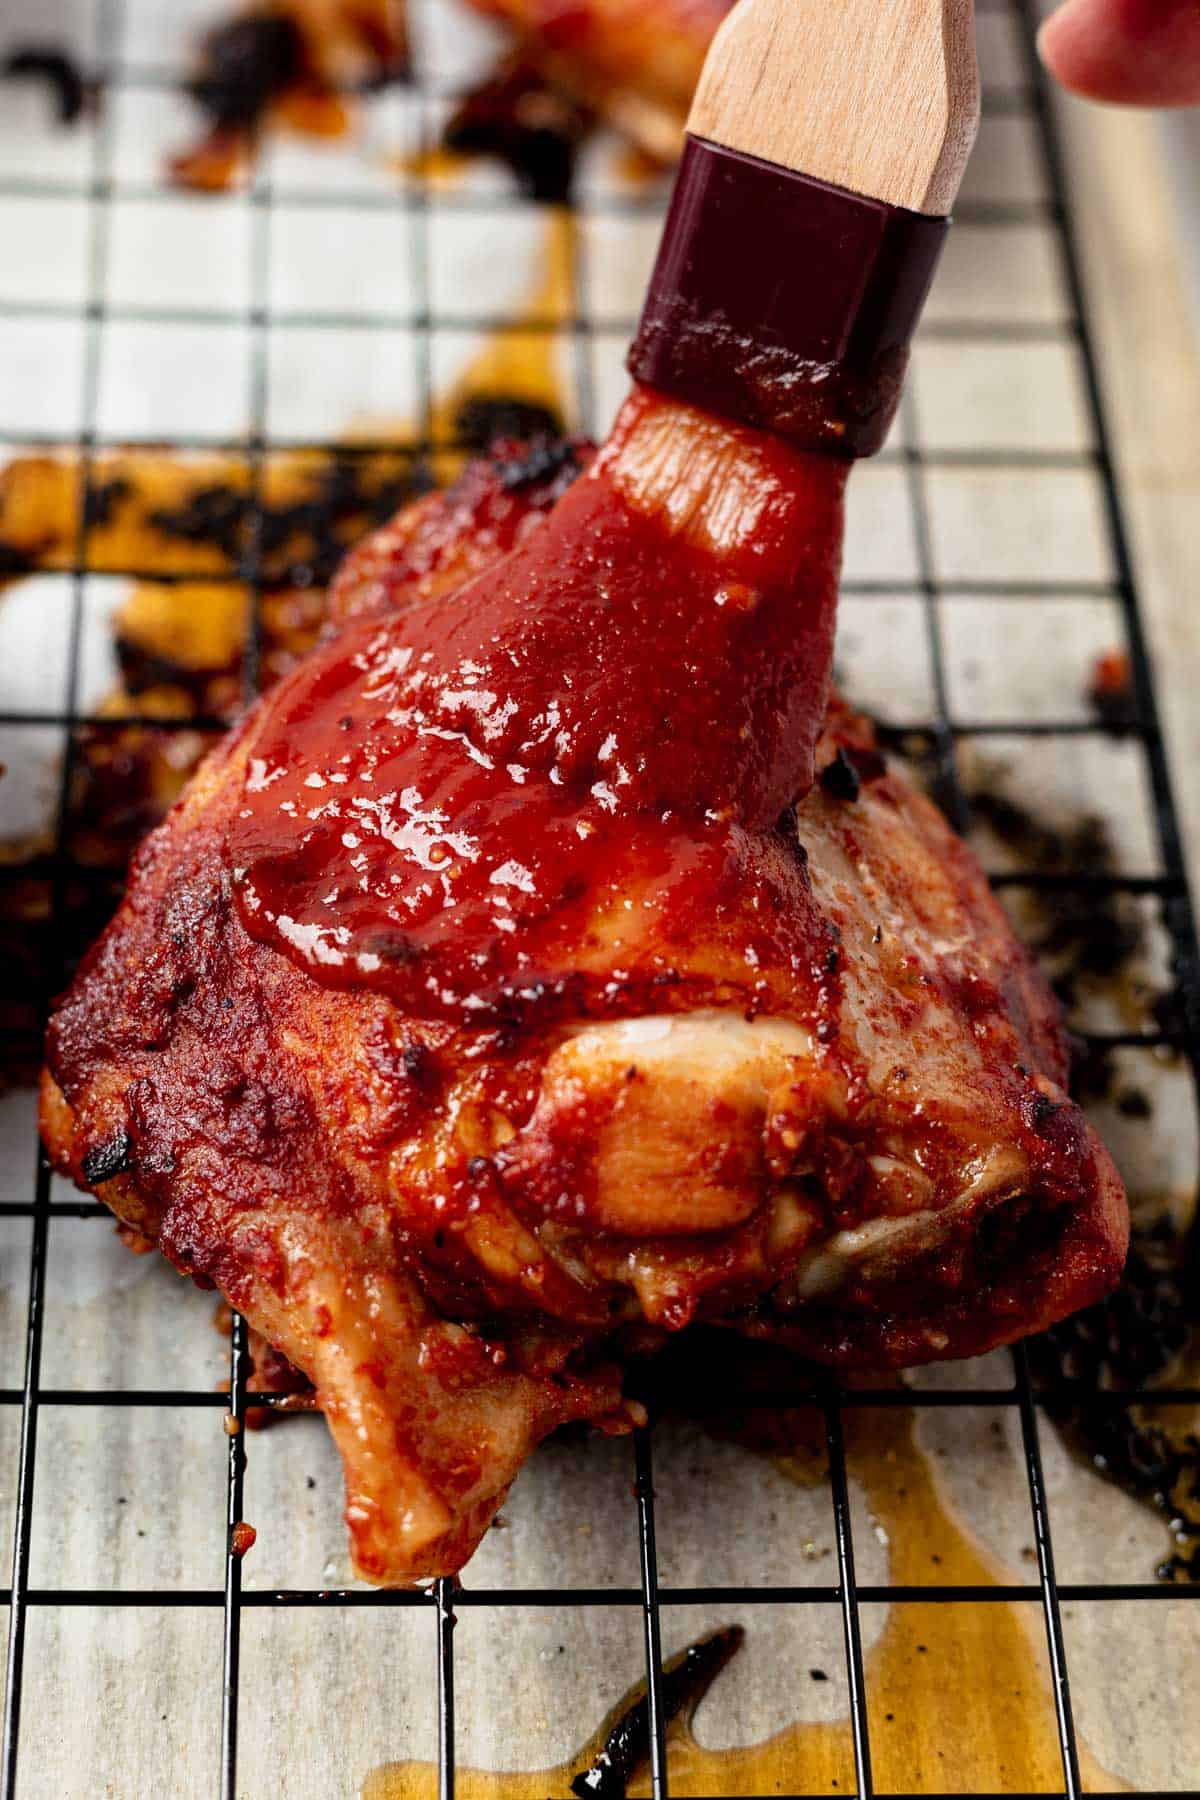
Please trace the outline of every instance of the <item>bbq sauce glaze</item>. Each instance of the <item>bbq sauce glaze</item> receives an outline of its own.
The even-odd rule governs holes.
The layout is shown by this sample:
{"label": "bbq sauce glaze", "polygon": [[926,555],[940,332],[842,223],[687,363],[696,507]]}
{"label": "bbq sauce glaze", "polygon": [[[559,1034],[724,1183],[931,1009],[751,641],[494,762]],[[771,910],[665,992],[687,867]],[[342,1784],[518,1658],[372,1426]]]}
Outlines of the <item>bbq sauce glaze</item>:
{"label": "bbq sauce glaze", "polygon": [[515,552],[436,606],[416,603],[356,621],[283,683],[249,733],[242,803],[231,823],[229,849],[241,917],[252,935],[287,953],[325,983],[381,989],[414,1010],[480,1022],[560,1001],[585,1010],[626,1009],[651,988],[689,981],[681,965],[691,947],[707,945],[709,991],[716,961],[754,986],[755,973],[813,952],[804,859],[775,827],[784,809],[808,789],[829,680],[846,468],[641,390],[631,397],[605,450]]}

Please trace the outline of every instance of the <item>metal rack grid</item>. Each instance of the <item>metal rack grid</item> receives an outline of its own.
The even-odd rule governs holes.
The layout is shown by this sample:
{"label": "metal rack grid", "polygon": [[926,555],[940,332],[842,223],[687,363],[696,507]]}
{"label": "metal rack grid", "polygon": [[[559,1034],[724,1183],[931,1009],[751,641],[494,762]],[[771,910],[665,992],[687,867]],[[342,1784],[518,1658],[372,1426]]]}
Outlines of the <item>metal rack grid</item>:
{"label": "metal rack grid", "polygon": [[[226,1552],[224,1587],[198,1590],[39,1588],[29,1582],[34,1489],[41,1413],[46,1406],[228,1408],[240,1423],[247,1410],[248,1349],[245,1325],[235,1318],[229,1360],[230,1392],[56,1389],[41,1386],[49,1225],[54,1216],[108,1218],[96,1203],[53,1201],[47,1161],[36,1151],[32,1198],[0,1208],[32,1222],[24,1384],[0,1390],[0,1405],[20,1411],[19,1469],[9,1622],[2,1784],[5,1797],[20,1791],[19,1738],[29,1609],[90,1605],[207,1607],[223,1612],[221,1794],[233,1800],[237,1786],[241,1621],[248,1607],[398,1607],[424,1609],[435,1621],[439,1793],[449,1798],[455,1789],[454,1624],[456,1607],[626,1607],[640,1610],[643,1625],[653,1793],[668,1794],[659,1608],[704,1603],[837,1605],[842,1616],[857,1790],[864,1800],[874,1792],[859,1608],[866,1603],[1037,1601],[1044,1619],[1062,1764],[1062,1794],[1073,1800],[1081,1784],[1061,1609],[1063,1602],[1200,1598],[1200,1583],[1187,1591],[1150,1582],[1058,1583],[1039,1437],[1049,1393],[1035,1386],[1024,1349],[1013,1352],[1011,1384],[980,1389],[844,1390],[823,1377],[794,1399],[816,1403],[825,1419],[838,1579],[816,1587],[690,1588],[660,1586],[656,1558],[652,1432],[639,1432],[632,1441],[642,1575],[638,1587],[459,1591],[446,1579],[427,1592],[299,1589],[243,1592],[239,1557]],[[984,108],[1027,111],[1035,121],[1052,195],[1047,201],[965,208],[959,217],[999,230],[1034,219],[1052,224],[1062,256],[1071,315],[1063,327],[947,320],[927,327],[926,337],[986,341],[1066,336],[1079,345],[1093,448],[1081,453],[978,449],[934,453],[919,446],[911,418],[901,446],[885,454],[905,471],[919,571],[912,581],[849,581],[848,593],[910,593],[923,603],[936,709],[928,725],[949,810],[962,828],[970,809],[956,765],[956,742],[977,732],[1033,735],[1097,730],[1077,721],[1049,727],[1039,720],[980,724],[955,716],[949,700],[939,607],[947,583],[935,573],[924,484],[927,469],[940,464],[1006,468],[1093,467],[1100,479],[1115,579],[1042,582],[1042,591],[1063,596],[1115,595],[1122,612],[1136,695],[1135,727],[1153,797],[1162,873],[1149,876],[1008,873],[1002,880],[1072,891],[1094,887],[1151,897],[1161,905],[1182,1002],[1183,1034],[1112,1033],[1094,1040],[1110,1047],[1175,1045],[1188,1056],[1195,1077],[1200,1043],[1200,956],[1112,458],[1055,125],[1032,45],[1034,18],[1030,0],[1017,0],[1027,80],[1021,92],[987,96]],[[1016,1409],[1037,1555],[1035,1580],[1003,1586],[874,1587],[857,1583],[843,1427],[848,1408],[989,1406]],[[83,422],[74,446],[86,483],[98,453],[113,443],[96,426],[100,345],[113,319],[155,321],[154,308],[116,308],[105,300],[104,278],[112,194],[111,99],[119,88],[161,85],[163,75],[124,66],[115,47],[122,43],[124,0],[96,0],[100,111],[87,184],[89,289],[84,307]],[[250,432],[236,441],[181,436],[171,449],[223,448],[245,456],[256,484],[269,451],[311,441],[268,436],[266,394],[269,309],[266,220],[279,194],[261,173],[249,189],[253,239],[250,303],[242,316],[251,341]],[[429,450],[434,401],[429,349],[433,332],[457,321],[432,314],[427,241],[428,187],[421,179],[393,199],[355,202],[407,209],[419,299],[410,313],[290,316],[315,328],[404,327],[413,330],[424,433],[393,447],[419,456]],[[80,505],[74,545],[67,701],[56,722],[69,734],[58,794],[58,840],[52,866],[51,917],[63,921],[70,869],[63,834],[77,733],[96,722],[80,704],[79,660],[89,533],[86,505]],[[590,341],[599,329],[622,338],[632,321],[597,326],[586,307],[586,261],[576,241],[574,312],[561,328],[574,340],[578,412],[585,423],[593,408]],[[247,1434],[239,1432],[228,1440],[227,1525],[242,1518]],[[260,547],[253,540],[244,564],[223,578],[243,584],[261,596]],[[52,179],[4,182],[2,194],[78,193]],[[1004,596],[1023,583],[954,581],[954,592]],[[1156,1389],[1159,1400],[1200,1402],[1200,1388]],[[606,203],[629,212],[658,205],[632,198]],[[196,309],[185,316],[198,324],[231,317]],[[445,203],[486,207],[488,200],[465,193]],[[5,713],[0,725],[32,723],[31,714]],[[256,643],[252,640],[245,681],[254,688]],[[1112,1396],[1115,1407],[1136,1404],[1136,1391]],[[34,310],[77,317],[77,309],[45,305]],[[16,304],[0,308],[0,318],[31,310]]]}

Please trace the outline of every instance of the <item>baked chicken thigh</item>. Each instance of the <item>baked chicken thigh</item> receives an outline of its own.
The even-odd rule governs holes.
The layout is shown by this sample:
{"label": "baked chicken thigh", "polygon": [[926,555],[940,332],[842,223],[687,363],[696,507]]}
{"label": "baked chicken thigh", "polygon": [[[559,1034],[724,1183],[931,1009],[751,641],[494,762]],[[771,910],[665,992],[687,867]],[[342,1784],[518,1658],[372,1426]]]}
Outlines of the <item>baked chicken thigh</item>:
{"label": "baked chicken thigh", "polygon": [[125,901],[52,1019],[43,1100],[44,1138],[56,1163],[197,1280],[215,1285],[312,1383],[344,1459],[356,1570],[372,1582],[401,1585],[463,1565],[534,1444],[566,1419],[628,1429],[620,1363],[701,1318],[843,1367],[898,1365],[986,1350],[1094,1301],[1118,1279],[1128,1234],[1124,1194],[1107,1154],[1065,1092],[1066,1050],[1055,1004],[964,846],[828,689],[845,467],[636,390],[606,447],[503,444],[444,493],[407,509],[351,557],[334,589],[329,637],[216,750],[136,862]]}

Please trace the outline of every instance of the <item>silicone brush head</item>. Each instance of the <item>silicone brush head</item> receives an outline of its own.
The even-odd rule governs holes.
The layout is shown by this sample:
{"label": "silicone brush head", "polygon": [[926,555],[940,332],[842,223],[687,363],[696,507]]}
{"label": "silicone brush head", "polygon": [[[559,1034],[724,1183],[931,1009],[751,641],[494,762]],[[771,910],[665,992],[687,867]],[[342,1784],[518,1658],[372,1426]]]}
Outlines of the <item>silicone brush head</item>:
{"label": "silicone brush head", "polygon": [[[628,366],[635,379],[732,418],[780,433],[805,448],[850,457],[868,456],[882,447],[898,404],[909,348],[948,229],[949,219],[930,217],[856,194],[737,151],[688,137],[653,277]],[[747,278],[770,256],[770,279]]]}

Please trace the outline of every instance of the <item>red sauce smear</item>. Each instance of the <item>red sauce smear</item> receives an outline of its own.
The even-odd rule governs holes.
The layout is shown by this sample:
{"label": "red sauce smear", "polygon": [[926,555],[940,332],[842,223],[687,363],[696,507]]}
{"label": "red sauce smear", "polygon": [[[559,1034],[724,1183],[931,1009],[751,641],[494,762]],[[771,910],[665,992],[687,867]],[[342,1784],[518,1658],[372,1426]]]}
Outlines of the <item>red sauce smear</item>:
{"label": "red sauce smear", "polygon": [[775,829],[782,811],[807,790],[829,682],[846,468],[639,389],[628,403],[607,446],[529,537],[449,598],[427,603],[397,594],[395,613],[354,621],[275,690],[251,735],[243,798],[228,844],[242,918],[251,934],[290,955],[325,983],[382,989],[414,1010],[483,1023],[559,1000],[582,1010],[629,1009],[632,991],[681,980],[681,957],[697,975],[697,946],[718,946],[720,967],[752,985],[757,967],[787,954],[788,919],[808,895],[803,860]]}

